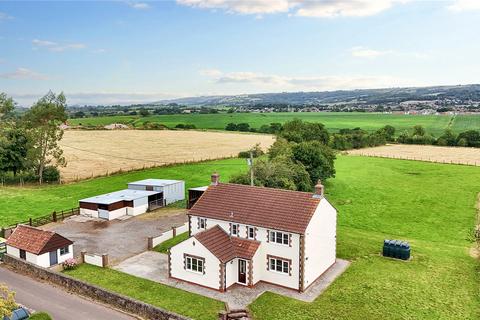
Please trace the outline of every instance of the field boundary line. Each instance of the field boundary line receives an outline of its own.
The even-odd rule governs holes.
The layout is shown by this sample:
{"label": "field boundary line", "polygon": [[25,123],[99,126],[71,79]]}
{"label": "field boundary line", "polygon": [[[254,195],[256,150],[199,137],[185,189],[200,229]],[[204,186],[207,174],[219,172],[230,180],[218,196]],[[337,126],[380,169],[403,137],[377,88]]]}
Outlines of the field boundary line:
{"label": "field boundary line", "polygon": [[347,152],[348,157],[349,156],[361,156],[365,157],[382,158],[389,159],[404,160],[415,161],[433,163],[445,164],[458,165],[472,166],[476,167],[480,166],[480,162],[477,163],[476,160],[474,163],[466,162],[443,161],[439,160],[421,158],[411,157],[406,157],[395,155],[378,155],[365,153],[351,154]]}

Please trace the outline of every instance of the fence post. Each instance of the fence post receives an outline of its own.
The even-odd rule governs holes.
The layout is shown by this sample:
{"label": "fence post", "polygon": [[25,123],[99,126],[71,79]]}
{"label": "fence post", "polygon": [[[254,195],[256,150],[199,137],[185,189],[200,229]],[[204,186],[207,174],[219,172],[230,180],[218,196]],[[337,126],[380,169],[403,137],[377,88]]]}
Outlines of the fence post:
{"label": "fence post", "polygon": [[172,228],[172,232],[173,236],[171,237],[175,237],[176,235],[176,228],[174,225]]}
{"label": "fence post", "polygon": [[81,261],[80,263],[83,263],[81,264],[85,263],[85,257],[86,251],[81,251],[81,257],[80,255]]}
{"label": "fence post", "polygon": [[30,216],[29,221],[29,225],[32,226],[32,219]]}
{"label": "fence post", "polygon": [[108,266],[108,254],[102,254],[102,267],[104,267],[104,268]]}
{"label": "fence post", "polygon": [[55,210],[52,214],[52,218],[53,222],[57,222],[57,214]]}
{"label": "fence post", "polygon": [[148,237],[147,240],[147,250],[152,250],[153,248],[153,237]]}

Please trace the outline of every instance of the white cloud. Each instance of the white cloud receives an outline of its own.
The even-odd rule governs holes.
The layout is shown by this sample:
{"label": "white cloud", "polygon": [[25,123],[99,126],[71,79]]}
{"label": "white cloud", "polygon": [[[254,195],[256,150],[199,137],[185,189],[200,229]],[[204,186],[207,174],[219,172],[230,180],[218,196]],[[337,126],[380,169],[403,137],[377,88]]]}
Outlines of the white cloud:
{"label": "white cloud", "polygon": [[127,4],[131,7],[135,9],[141,10],[150,9],[151,7],[148,3],[142,2],[127,2]]}
{"label": "white cloud", "polygon": [[0,12],[0,21],[5,20],[9,20],[13,19],[13,17],[3,12]]}
{"label": "white cloud", "polygon": [[22,67],[18,68],[14,71],[13,72],[5,73],[0,74],[0,78],[8,79],[21,80],[49,80],[49,77],[45,75],[31,70],[26,68],[20,68]]}
{"label": "white cloud", "polygon": [[203,69],[199,71],[200,74],[204,76],[208,76],[213,77],[221,76],[222,74],[222,72],[220,70],[216,69]]}
{"label": "white cloud", "polygon": [[350,49],[351,54],[353,57],[366,58],[374,58],[392,53],[392,51],[388,50],[384,51],[371,49],[365,47],[359,46]]}
{"label": "white cloud", "polygon": [[81,43],[66,43],[60,44],[56,42],[45,40],[34,39],[33,41],[32,39],[32,45],[33,43],[35,49],[42,48],[44,48],[50,51],[55,52],[62,52],[68,50],[76,50],[83,49],[87,47],[85,44]]}
{"label": "white cloud", "polygon": [[447,8],[452,11],[457,12],[471,11],[480,10],[480,1],[478,0],[454,0]]}
{"label": "white cloud", "polygon": [[205,9],[222,9],[230,13],[249,14],[268,14],[284,12],[288,12],[289,8],[292,4],[292,0],[251,0],[247,1],[237,0],[177,0],[177,3],[187,6]]}
{"label": "white cloud", "polygon": [[286,76],[270,74],[265,74],[253,72],[238,72],[224,73],[220,72],[220,74],[210,76],[215,83],[221,85],[252,85],[257,89],[261,89],[277,91],[308,91],[337,90],[391,87],[409,86],[418,85],[419,83],[410,79],[397,78],[388,76],[349,76],[312,76],[308,77],[302,76]]}
{"label": "white cloud", "polygon": [[375,15],[390,8],[395,4],[408,2],[410,0],[251,0],[247,1],[237,0],[177,0],[178,4],[197,8],[208,9],[219,9],[224,10],[230,13],[262,15],[263,14],[288,13],[291,15],[307,17],[321,17],[323,18],[330,17],[351,16],[358,17]]}
{"label": "white cloud", "polygon": [[92,50],[92,53],[99,54],[106,53],[107,51],[107,50],[103,48],[99,48],[99,49]]}

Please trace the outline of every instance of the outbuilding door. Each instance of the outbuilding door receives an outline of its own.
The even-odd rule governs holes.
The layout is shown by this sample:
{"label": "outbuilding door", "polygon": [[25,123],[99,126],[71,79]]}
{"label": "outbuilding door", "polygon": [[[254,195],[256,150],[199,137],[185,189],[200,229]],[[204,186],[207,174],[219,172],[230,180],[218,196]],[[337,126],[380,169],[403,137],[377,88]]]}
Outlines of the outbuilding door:
{"label": "outbuilding door", "polygon": [[247,263],[246,265],[246,260],[239,259],[238,262],[238,282],[244,284],[246,284],[246,269]]}
{"label": "outbuilding door", "polygon": [[52,251],[49,253],[50,257],[50,266],[56,265],[58,262],[57,250],[53,251]]}

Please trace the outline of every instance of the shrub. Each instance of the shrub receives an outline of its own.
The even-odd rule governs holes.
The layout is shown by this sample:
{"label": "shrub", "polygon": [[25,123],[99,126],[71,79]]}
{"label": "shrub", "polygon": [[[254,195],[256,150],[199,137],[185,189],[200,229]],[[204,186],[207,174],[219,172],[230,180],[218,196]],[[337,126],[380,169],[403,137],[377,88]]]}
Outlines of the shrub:
{"label": "shrub", "polygon": [[46,166],[43,173],[43,181],[48,182],[58,182],[60,179],[60,171],[56,168],[58,167],[50,166]]}
{"label": "shrub", "polygon": [[257,158],[263,155],[264,153],[260,146],[260,144],[256,144],[251,150],[239,152],[238,157],[241,158],[250,158],[250,152],[254,158]]}
{"label": "shrub", "polygon": [[73,258],[70,258],[66,260],[62,263],[64,270],[71,270],[75,269],[78,265],[78,264],[77,260]]}
{"label": "shrub", "polygon": [[42,312],[36,312],[31,315],[30,315],[29,319],[32,320],[52,320],[52,318],[48,313]]}

